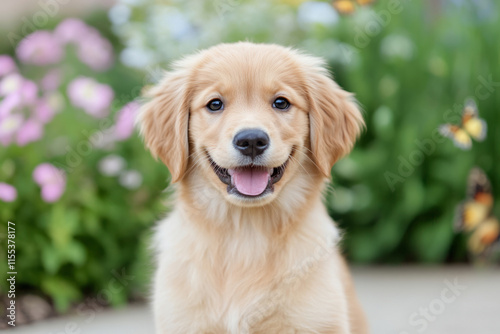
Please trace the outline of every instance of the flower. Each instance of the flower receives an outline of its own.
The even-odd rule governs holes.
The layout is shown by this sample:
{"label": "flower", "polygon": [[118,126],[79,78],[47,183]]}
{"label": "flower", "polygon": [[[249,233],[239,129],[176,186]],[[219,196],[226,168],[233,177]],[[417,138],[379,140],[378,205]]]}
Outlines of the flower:
{"label": "flower", "polygon": [[77,43],[80,39],[88,33],[89,27],[86,23],[79,19],[73,18],[69,18],[62,21],[54,30],[54,34],[59,41],[64,44],[74,42],[72,43]]}
{"label": "flower", "polygon": [[12,94],[4,98],[0,103],[0,122],[1,122],[3,118],[10,114],[12,110],[13,110],[21,105],[21,99],[19,95],[17,94]]}
{"label": "flower", "polygon": [[59,112],[63,108],[64,102],[63,96],[60,92],[57,91],[44,95],[44,97],[38,100],[33,110],[33,114],[36,119],[43,124],[45,124],[51,121],[55,114]]}
{"label": "flower", "polygon": [[17,197],[17,190],[13,186],[6,183],[0,183],[0,200],[1,200],[5,202],[13,202]]}
{"label": "flower", "polygon": [[41,83],[43,90],[48,91],[54,91],[58,89],[61,83],[61,71],[58,69],[54,69],[50,71],[42,78]]}
{"label": "flower", "polygon": [[12,93],[14,93],[20,90],[23,84],[24,79],[23,78],[20,74],[16,73],[12,73],[12,74],[5,76],[0,82],[0,96],[6,96]]}
{"label": "flower", "polygon": [[117,140],[124,140],[128,138],[133,134],[134,128],[135,118],[140,107],[140,104],[136,102],[131,102],[126,105],[119,111],[116,123],[114,129],[114,135]]}
{"label": "flower", "polygon": [[339,15],[329,3],[323,2],[312,1],[308,1],[301,4],[298,9],[298,21],[300,25],[304,28],[308,28],[317,24],[325,26],[332,26],[336,24],[339,20]]}
{"label": "flower", "polygon": [[68,87],[68,95],[71,103],[77,107],[81,108],[90,115],[100,118],[105,116],[108,114],[110,105],[114,97],[114,93],[110,86],[99,83],[93,79],[85,77],[79,77],[71,82]]}
{"label": "flower", "polygon": [[9,145],[15,133],[16,133],[23,123],[23,117],[18,114],[13,114],[9,115],[0,120],[0,143],[5,146]]}
{"label": "flower", "polygon": [[63,44],[70,43],[75,44],[77,48],[77,55],[80,61],[96,71],[103,71],[109,68],[113,63],[113,48],[110,42],[100,34],[98,30],[89,26],[79,19],[71,18],[63,21],[55,29],[54,34]]}
{"label": "flower", "polygon": [[14,61],[10,56],[4,55],[0,55],[0,77],[5,75],[16,71],[17,67]]}
{"label": "flower", "polygon": [[18,45],[16,52],[18,57],[21,62],[40,66],[58,63],[62,58],[64,54],[64,51],[61,44],[51,32],[43,30],[39,30],[25,37]]}
{"label": "flower", "polygon": [[64,172],[56,167],[49,163],[42,163],[36,167],[33,173],[33,178],[36,183],[41,187],[41,195],[44,201],[50,203],[57,201],[61,197],[64,192],[66,185],[66,178]]}
{"label": "flower", "polygon": [[33,104],[37,97],[38,92],[38,88],[36,84],[32,81],[24,78],[17,73],[12,73],[12,74],[5,76],[0,83],[0,96],[7,96],[17,94],[20,99],[19,102],[23,102],[25,104]]}
{"label": "flower", "polygon": [[17,131],[17,143],[19,146],[23,146],[31,142],[37,141],[43,137],[43,126],[36,120],[32,119],[28,119]]}
{"label": "flower", "polygon": [[113,48],[110,42],[106,39],[96,30],[92,28],[91,32],[84,36],[77,44],[77,55],[81,62],[87,65],[95,71],[104,71],[111,67],[113,63]]}
{"label": "flower", "polygon": [[380,50],[381,54],[387,58],[392,59],[397,59],[408,60],[413,57],[415,47],[412,41],[407,36],[400,34],[392,34],[387,36],[381,41]]}
{"label": "flower", "polygon": [[115,176],[119,175],[122,170],[124,169],[125,165],[126,164],[124,159],[120,156],[116,155],[108,155],[100,160],[98,166],[99,170],[103,175],[108,176]]}
{"label": "flower", "polygon": [[141,186],[143,180],[142,176],[139,171],[133,170],[128,170],[130,171],[125,171],[120,174],[119,179],[119,183],[124,187],[128,189],[136,189]]}

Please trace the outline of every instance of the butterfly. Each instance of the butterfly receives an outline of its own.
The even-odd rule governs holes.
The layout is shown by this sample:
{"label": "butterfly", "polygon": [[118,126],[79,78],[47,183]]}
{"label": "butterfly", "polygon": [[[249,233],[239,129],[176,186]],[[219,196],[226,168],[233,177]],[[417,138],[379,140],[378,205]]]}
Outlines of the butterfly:
{"label": "butterfly", "polygon": [[376,1],[374,0],[334,0],[332,4],[335,9],[341,14],[352,14],[356,9],[356,4],[360,6],[363,6],[368,5]]}
{"label": "butterfly", "polygon": [[486,138],[487,130],[487,123],[482,119],[478,117],[478,109],[474,100],[468,99],[465,104],[462,114],[461,123],[460,125],[444,124],[439,127],[439,132],[444,136],[452,139],[455,145],[459,148],[466,150],[470,149],[472,145],[471,137],[478,141],[482,141]]}
{"label": "butterfly", "polygon": [[491,185],[485,173],[479,168],[473,168],[469,174],[468,181],[466,200],[461,203],[457,206],[455,218],[455,230],[459,231],[463,231],[469,234],[467,247],[471,254],[475,256],[479,256],[486,255],[500,245],[500,222],[493,214],[493,207],[494,199],[492,193]]}

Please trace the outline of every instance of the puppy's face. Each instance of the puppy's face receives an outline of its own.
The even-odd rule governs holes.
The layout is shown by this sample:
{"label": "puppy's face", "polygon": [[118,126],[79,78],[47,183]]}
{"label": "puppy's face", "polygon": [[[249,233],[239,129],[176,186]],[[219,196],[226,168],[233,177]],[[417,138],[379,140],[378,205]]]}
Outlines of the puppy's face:
{"label": "puppy's face", "polygon": [[228,202],[241,206],[264,205],[276,199],[287,185],[295,180],[321,175],[328,176],[333,163],[350,149],[362,123],[361,115],[349,95],[327,77],[318,60],[275,45],[259,45],[247,43],[221,45],[185,59],[153,91],[154,99],[142,108],[142,130],[146,143],[155,155],[159,156],[169,167],[174,181],[180,180],[188,175],[217,189]]}

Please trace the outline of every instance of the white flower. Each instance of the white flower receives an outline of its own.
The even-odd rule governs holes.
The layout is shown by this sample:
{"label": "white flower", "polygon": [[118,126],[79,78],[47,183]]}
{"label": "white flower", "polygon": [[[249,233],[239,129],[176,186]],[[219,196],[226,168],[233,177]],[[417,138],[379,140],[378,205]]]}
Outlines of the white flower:
{"label": "white flower", "polygon": [[119,183],[124,187],[128,189],[135,189],[139,188],[142,184],[143,178],[139,171],[133,170],[129,170],[121,173],[119,177]]}
{"label": "white flower", "polygon": [[124,159],[120,156],[116,155],[108,155],[100,160],[98,166],[99,171],[104,175],[107,176],[116,176],[120,174],[123,170],[125,167],[126,163]]}
{"label": "white flower", "polygon": [[400,58],[404,60],[408,60],[413,57],[414,49],[414,44],[407,36],[399,34],[393,34],[384,38],[381,43],[381,54],[388,58]]}
{"label": "white flower", "polygon": [[325,2],[308,1],[310,2],[305,2],[300,5],[298,11],[298,21],[300,25],[304,28],[308,28],[313,25],[318,24],[326,26],[332,26],[336,24],[339,19],[339,15],[329,3]]}

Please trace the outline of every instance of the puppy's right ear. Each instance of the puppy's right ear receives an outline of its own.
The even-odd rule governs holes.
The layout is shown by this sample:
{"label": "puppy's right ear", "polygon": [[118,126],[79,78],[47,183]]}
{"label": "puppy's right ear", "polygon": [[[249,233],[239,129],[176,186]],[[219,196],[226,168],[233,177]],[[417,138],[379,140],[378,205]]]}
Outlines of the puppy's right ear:
{"label": "puppy's right ear", "polygon": [[189,104],[188,97],[188,70],[184,68],[180,68],[166,73],[166,75],[160,83],[146,92],[145,96],[152,99],[141,108],[138,120],[141,133],[144,139],[145,144],[149,149],[155,158],[160,158],[168,168],[172,178],[172,182],[176,182],[182,179],[187,169],[189,152],[188,137]]}

